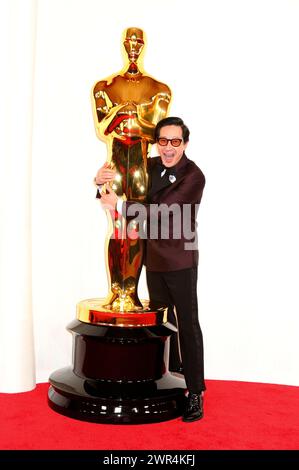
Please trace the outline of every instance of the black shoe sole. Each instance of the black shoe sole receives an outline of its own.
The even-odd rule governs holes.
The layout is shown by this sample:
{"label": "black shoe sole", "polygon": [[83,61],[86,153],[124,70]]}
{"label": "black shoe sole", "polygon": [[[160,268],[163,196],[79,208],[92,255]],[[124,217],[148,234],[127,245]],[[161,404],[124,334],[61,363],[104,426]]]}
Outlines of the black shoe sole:
{"label": "black shoe sole", "polygon": [[188,423],[193,422],[199,420],[201,420],[203,417],[203,413],[201,416],[192,418],[184,418],[183,416],[182,421]]}

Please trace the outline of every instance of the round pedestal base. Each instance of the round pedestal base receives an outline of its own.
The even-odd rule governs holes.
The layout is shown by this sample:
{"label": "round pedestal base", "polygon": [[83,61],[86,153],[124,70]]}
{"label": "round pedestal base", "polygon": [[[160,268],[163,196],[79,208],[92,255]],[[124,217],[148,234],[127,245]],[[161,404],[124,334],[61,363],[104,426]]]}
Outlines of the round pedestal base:
{"label": "round pedestal base", "polygon": [[172,419],[182,415],[185,402],[185,381],[167,372],[161,379],[140,383],[119,383],[89,379],[85,379],[76,375],[71,368],[67,367],[54,372],[49,379],[51,384],[48,394],[48,402],[50,407],[57,412],[75,419],[100,423],[123,424],[153,423]]}
{"label": "round pedestal base", "polygon": [[183,379],[175,376],[168,372],[169,341],[174,327],[168,323],[160,325],[137,327],[125,327],[91,324],[75,320],[67,327],[73,336],[73,365],[54,372],[49,379],[51,386],[48,394],[49,406],[59,413],[81,420],[103,423],[142,423],[163,421],[182,415],[185,399],[185,393],[186,385]]}

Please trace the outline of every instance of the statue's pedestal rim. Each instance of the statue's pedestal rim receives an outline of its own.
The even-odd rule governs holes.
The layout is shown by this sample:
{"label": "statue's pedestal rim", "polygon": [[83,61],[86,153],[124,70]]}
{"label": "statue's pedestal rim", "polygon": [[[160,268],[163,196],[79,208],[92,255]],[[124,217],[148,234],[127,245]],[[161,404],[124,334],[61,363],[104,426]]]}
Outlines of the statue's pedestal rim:
{"label": "statue's pedestal rim", "polygon": [[150,308],[148,300],[142,300],[143,308],[136,310],[120,312],[114,311],[103,306],[105,300],[101,298],[94,298],[80,301],[77,305],[77,319],[82,322],[92,324],[106,326],[129,327],[140,327],[160,325],[167,323],[167,307]]}

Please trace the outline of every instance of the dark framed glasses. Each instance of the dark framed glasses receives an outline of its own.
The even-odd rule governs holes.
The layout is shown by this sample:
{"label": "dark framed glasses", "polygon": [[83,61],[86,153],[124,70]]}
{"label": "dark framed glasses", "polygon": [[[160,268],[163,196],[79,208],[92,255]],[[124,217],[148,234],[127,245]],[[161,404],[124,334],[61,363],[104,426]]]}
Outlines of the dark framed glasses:
{"label": "dark framed glasses", "polygon": [[161,137],[157,139],[157,143],[162,146],[167,146],[169,141],[170,142],[173,147],[179,147],[181,144],[183,140],[184,139],[177,138],[169,139]]}

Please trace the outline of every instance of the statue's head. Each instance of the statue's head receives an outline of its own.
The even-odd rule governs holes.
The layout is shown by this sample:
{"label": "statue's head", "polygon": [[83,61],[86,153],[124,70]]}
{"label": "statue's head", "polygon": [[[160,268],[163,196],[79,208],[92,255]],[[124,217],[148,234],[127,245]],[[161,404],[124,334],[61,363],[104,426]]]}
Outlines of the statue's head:
{"label": "statue's head", "polygon": [[130,27],[125,30],[123,36],[123,42],[125,50],[128,56],[130,62],[136,63],[144,47],[144,34],[142,30],[138,28],[134,27]]}

